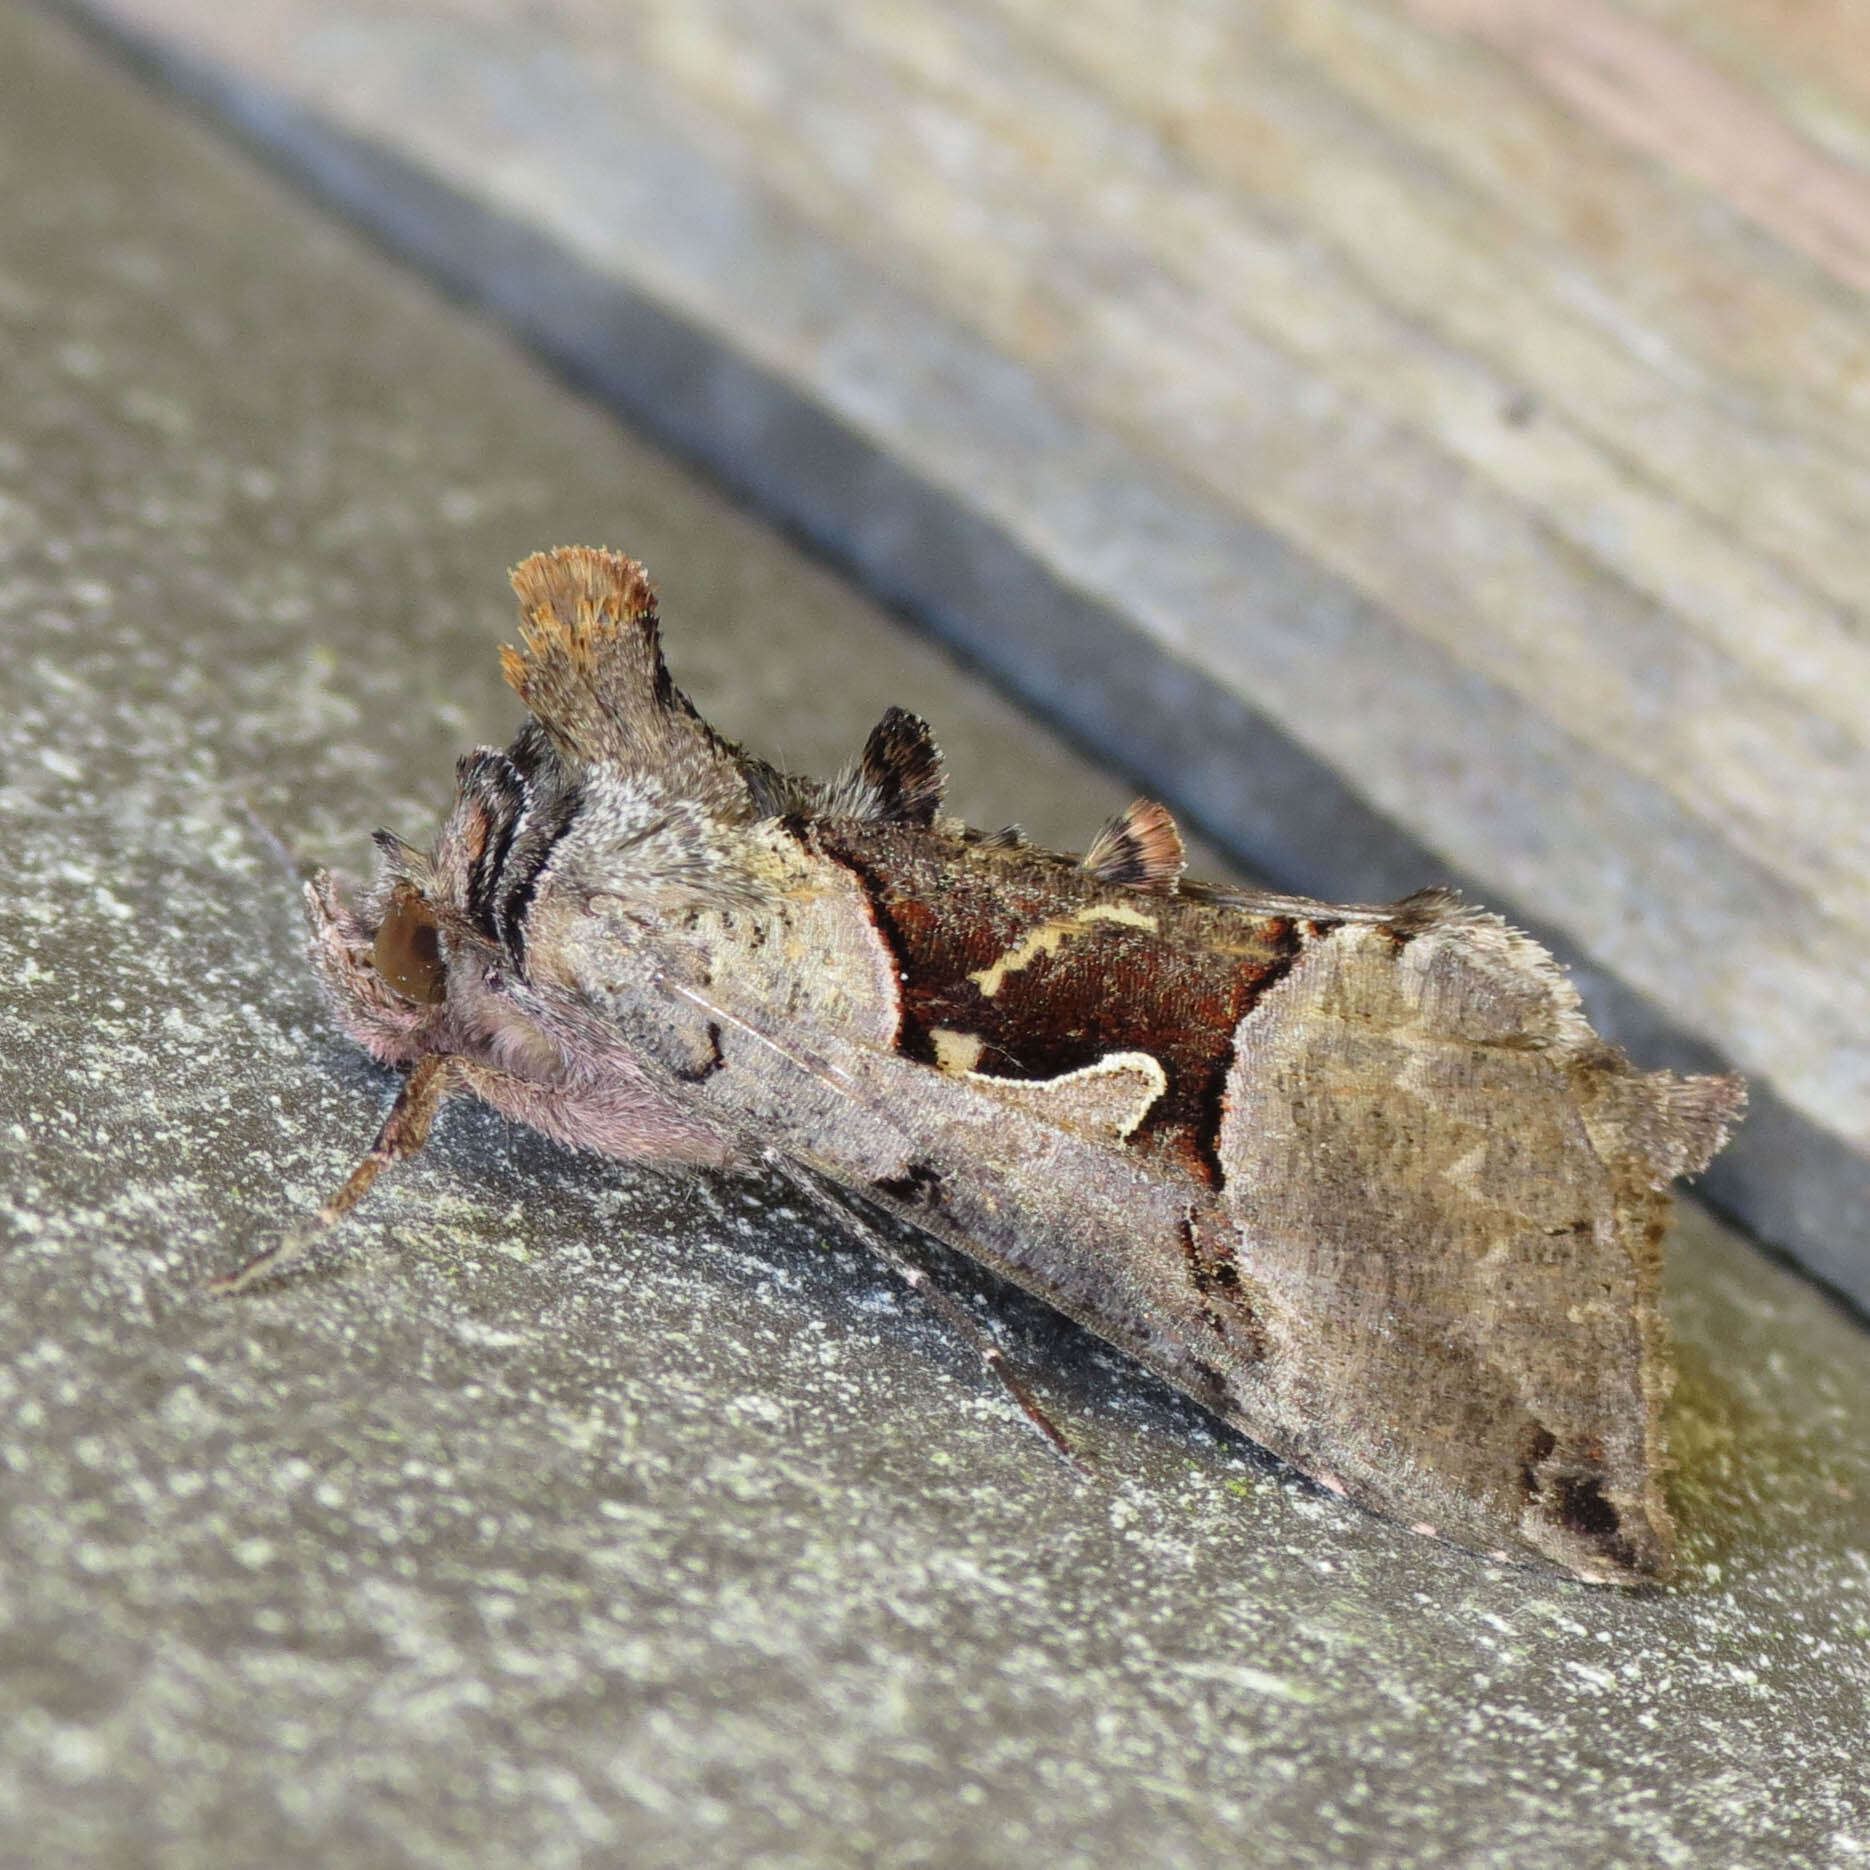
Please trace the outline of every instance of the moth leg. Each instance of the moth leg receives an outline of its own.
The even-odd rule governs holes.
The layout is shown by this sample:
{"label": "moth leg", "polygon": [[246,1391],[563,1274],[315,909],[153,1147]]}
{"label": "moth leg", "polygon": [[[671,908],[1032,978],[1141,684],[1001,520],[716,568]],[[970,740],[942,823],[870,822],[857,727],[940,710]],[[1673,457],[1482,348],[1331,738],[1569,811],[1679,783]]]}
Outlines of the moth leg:
{"label": "moth leg", "polygon": [[352,1170],[340,1188],[304,1222],[232,1273],[208,1281],[206,1291],[219,1296],[241,1292],[259,1281],[282,1275],[308,1258],[326,1231],[356,1206],[384,1170],[417,1154],[425,1143],[439,1107],[457,1081],[456,1061],[448,1055],[426,1054],[410,1071],[370,1150]]}
{"label": "moth leg", "polygon": [[1092,1474],[1012,1367],[1006,1355],[953,1299],[936,1286],[926,1273],[895,1248],[840,1195],[825,1187],[809,1171],[777,1152],[770,1151],[764,1156],[769,1166],[861,1240],[976,1352],[984,1365],[1065,1462],[1088,1479]]}

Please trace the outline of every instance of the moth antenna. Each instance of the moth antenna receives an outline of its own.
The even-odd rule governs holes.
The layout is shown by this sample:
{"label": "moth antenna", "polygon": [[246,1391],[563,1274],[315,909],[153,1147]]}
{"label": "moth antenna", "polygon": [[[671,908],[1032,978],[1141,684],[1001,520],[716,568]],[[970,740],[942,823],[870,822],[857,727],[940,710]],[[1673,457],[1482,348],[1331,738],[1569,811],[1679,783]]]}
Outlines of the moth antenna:
{"label": "moth antenna", "polygon": [[[1014,1401],[1066,1461],[1088,1479],[1090,1472],[1010,1365],[1003,1351],[983,1334],[963,1310],[855,1212],[844,1196],[826,1189],[809,1172],[779,1151],[767,1150],[762,1155],[768,1165],[852,1231],[970,1345]],[[837,1066],[780,1042],[692,988],[658,974],[657,983],[719,1021],[768,1048],[844,1096],[872,1105],[875,1099]]]}
{"label": "moth antenna", "polygon": [[1165,806],[1147,799],[1137,799],[1124,812],[1107,820],[1081,860],[1081,867],[1106,883],[1165,893],[1175,890],[1186,863],[1184,846],[1173,817]]}
{"label": "moth antenna", "polygon": [[292,880],[296,887],[308,879],[311,867],[297,858],[283,839],[259,814],[245,795],[236,795],[239,808],[253,830],[270,855]]}
{"label": "moth antenna", "polygon": [[1281,916],[1327,924],[1390,925],[1399,932],[1415,934],[1439,922],[1476,914],[1455,890],[1436,885],[1391,903],[1332,903],[1296,894],[1247,886],[1189,881],[1182,886],[1182,894],[1200,902],[1266,916]]}
{"label": "moth antenna", "polygon": [[743,1034],[773,1051],[788,1062],[801,1068],[843,1095],[870,1100],[852,1078],[839,1067],[799,1049],[782,1043],[696,990],[658,974],[652,977],[656,983],[720,1022],[730,1025]]}
{"label": "moth antenna", "polygon": [[1048,1441],[1058,1455],[1084,1479],[1094,1478],[1090,1469],[1078,1455],[1013,1368],[1005,1353],[948,1294],[935,1285],[925,1270],[915,1265],[863,1218],[841,1192],[825,1186],[810,1171],[778,1151],[766,1151],[764,1158],[768,1166],[865,1244],[886,1265],[970,1347],[1016,1405]]}
{"label": "moth antenna", "polygon": [[359,1202],[384,1170],[417,1154],[424,1145],[439,1107],[455,1083],[455,1060],[445,1054],[426,1054],[409,1073],[370,1150],[356,1165],[339,1189],[309,1218],[231,1274],[207,1281],[205,1290],[216,1297],[236,1294],[263,1280],[281,1276],[307,1260],[326,1233]]}

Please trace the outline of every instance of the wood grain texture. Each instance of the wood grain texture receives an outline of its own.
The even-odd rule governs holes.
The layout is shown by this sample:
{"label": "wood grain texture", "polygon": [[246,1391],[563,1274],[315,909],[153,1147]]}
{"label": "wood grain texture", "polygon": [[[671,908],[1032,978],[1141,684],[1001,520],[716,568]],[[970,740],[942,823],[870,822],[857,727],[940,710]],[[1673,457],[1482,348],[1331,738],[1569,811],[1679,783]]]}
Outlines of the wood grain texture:
{"label": "wood grain texture", "polygon": [[524,12],[471,0],[376,0],[338,10],[306,0],[115,0],[111,13],[262,81],[533,225],[761,364],[1269,718],[1462,873],[1559,932],[1861,1159],[1870,1147],[1870,624],[1870,53],[1852,8],[1752,0],[1285,0],[890,3],[854,8],[796,0],[546,0]]}

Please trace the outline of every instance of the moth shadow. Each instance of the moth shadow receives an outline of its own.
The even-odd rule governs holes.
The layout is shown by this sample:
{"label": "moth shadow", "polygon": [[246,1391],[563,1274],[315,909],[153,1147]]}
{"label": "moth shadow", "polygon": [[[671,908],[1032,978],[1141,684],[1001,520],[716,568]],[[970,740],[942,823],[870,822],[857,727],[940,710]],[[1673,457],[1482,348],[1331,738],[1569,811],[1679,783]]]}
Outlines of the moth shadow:
{"label": "moth shadow", "polygon": [[[575,1210],[588,1205],[592,1260],[627,1289],[663,1263],[671,1237],[727,1249],[683,1255],[683,1282],[744,1298],[755,1286],[780,1285],[784,1303],[804,1316],[843,1317],[989,1394],[996,1385],[973,1347],[849,1226],[811,1204],[777,1176],[710,1174],[625,1166],[567,1147],[475,1104],[448,1107],[430,1149],[430,1169],[475,1192],[488,1210],[518,1215],[539,1254],[536,1276],[551,1281],[555,1250],[584,1225]],[[859,1204],[863,1221],[964,1313],[986,1341],[998,1347],[1071,1445],[1084,1455],[1119,1436],[1134,1436],[1165,1455],[1207,1453],[1312,1491],[1314,1484],[1082,1325],[946,1243],[885,1212]],[[294,1275],[330,1279],[343,1273],[346,1256],[335,1254]],[[412,1222],[397,1216],[394,1231],[406,1234]],[[365,1066],[362,1073],[376,1086],[383,1075]],[[489,1277],[517,1271],[509,1261]],[[540,1291],[542,1317],[552,1300]]]}
{"label": "moth shadow", "polygon": [[[885,1211],[860,1204],[863,1220],[945,1297],[960,1307],[985,1340],[999,1349],[1066,1438],[1080,1452],[1118,1423],[1164,1450],[1214,1449],[1264,1475],[1294,1478],[1309,1490],[1314,1484],[1097,1334],[960,1250]],[[849,1227],[801,1202],[776,1180],[749,1178],[734,1182],[756,1202],[770,1226],[767,1247],[795,1269],[830,1306],[861,1309],[872,1323],[885,1316],[894,1342],[942,1364],[961,1380],[993,1385],[974,1349]]]}
{"label": "moth shadow", "polygon": [[[1677,1338],[1677,1383],[1666,1413],[1671,1460],[1668,1492],[1678,1521],[1684,1572],[1711,1565],[1725,1572],[1743,1552],[1758,1552],[1782,1538],[1788,1514],[1772,1510],[1762,1476],[1777,1467],[1768,1449],[1773,1426],[1749,1408],[1739,1389],[1723,1375],[1719,1361],[1703,1344]],[[1802,1526],[1804,1514],[1792,1516]]]}

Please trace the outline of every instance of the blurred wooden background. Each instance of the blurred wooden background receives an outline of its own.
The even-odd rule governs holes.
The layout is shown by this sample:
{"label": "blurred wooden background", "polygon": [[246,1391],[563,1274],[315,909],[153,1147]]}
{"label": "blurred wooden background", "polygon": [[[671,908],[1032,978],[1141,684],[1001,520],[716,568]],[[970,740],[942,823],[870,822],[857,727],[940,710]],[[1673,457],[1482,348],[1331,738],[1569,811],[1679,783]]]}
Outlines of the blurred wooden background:
{"label": "blurred wooden background", "polygon": [[[1850,0],[1077,0],[872,0],[512,0],[92,0],[87,4],[443,271],[453,265],[525,326],[528,290],[481,234],[426,234],[394,183],[323,155],[308,124],[332,126],[539,240],[827,418],[888,471],[834,472],[747,407],[645,364],[630,393],[654,421],[666,393],[683,440],[938,622],[1283,880],[1326,891],[1454,874],[1588,960],[1610,1024],[1652,1055],[1717,1055],[1755,1078],[1761,1102],[1714,1194],[1842,1287],[1870,1294],[1870,16]],[[1023,607],[972,549],[918,543],[884,482],[918,487],[1064,597]]]}

